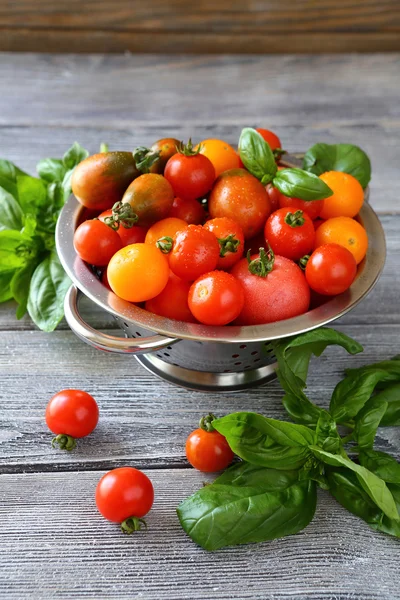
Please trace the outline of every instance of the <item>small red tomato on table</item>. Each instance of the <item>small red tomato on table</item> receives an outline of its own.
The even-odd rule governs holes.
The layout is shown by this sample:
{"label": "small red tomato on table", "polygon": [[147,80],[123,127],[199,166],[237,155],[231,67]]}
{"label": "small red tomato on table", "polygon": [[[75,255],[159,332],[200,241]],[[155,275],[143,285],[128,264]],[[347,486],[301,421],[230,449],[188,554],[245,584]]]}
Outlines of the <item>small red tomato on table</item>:
{"label": "small red tomato on table", "polygon": [[153,504],[154,498],[154,489],[151,481],[144,473],[137,469],[130,467],[121,467],[110,471],[103,476],[98,483],[96,488],[95,497],[97,508],[104,518],[112,522],[120,523],[122,531],[125,533],[130,534],[141,529],[146,523],[143,518],[150,510]]}
{"label": "small red tomato on table", "polygon": [[196,469],[203,472],[216,472],[226,468],[232,462],[234,455],[225,437],[213,428],[212,422],[216,417],[211,413],[207,416],[202,418],[199,424],[199,428],[191,432],[187,439],[185,448],[188,461]]}
{"label": "small red tomato on table", "polygon": [[60,449],[71,450],[76,446],[75,438],[81,438],[90,434],[95,428],[98,422],[99,414],[98,406],[95,400],[91,395],[84,391],[72,389],[67,389],[59,392],[51,398],[46,408],[45,418],[47,426],[56,435],[52,443],[53,447],[57,444]]}

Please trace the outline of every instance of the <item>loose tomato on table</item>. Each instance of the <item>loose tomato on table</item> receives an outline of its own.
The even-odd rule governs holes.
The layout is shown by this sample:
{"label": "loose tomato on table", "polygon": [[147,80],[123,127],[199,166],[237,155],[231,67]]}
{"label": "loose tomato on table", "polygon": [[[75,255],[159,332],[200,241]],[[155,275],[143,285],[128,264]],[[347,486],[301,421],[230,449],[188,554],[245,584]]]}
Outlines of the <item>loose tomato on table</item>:
{"label": "loose tomato on table", "polygon": [[320,246],[314,251],[308,259],[305,270],[306,279],[312,290],[323,295],[336,295],[342,293],[347,290],[354,281],[357,271],[357,265],[353,256],[347,249],[340,245],[331,243]]}
{"label": "loose tomato on table", "polygon": [[230,269],[233,265],[241,259],[244,251],[244,237],[243,232],[239,224],[232,219],[226,217],[222,217],[209,220],[204,224],[204,228],[215,234],[220,246],[220,251],[217,266],[218,269],[226,270]]}
{"label": "loose tomato on table", "polygon": [[199,428],[195,430],[188,436],[185,447],[187,459],[192,466],[198,470],[204,472],[216,472],[226,468],[232,462],[234,455],[225,437],[214,429],[211,422],[216,418],[211,412],[207,417],[203,417],[200,421]]}
{"label": "loose tomato on table", "polygon": [[189,225],[185,230],[180,231],[176,234],[172,250],[169,255],[169,262],[170,268],[176,276],[186,281],[193,281],[203,274],[214,270],[218,262],[220,247],[215,235],[200,225]]}
{"label": "loose tomato on table", "polygon": [[240,159],[235,149],[227,143],[218,139],[205,139],[196,146],[195,150],[199,150],[200,154],[206,156],[213,164],[215,171],[215,177],[217,177],[223,172],[227,170],[240,167]]}
{"label": "loose tomato on table", "polygon": [[53,440],[52,445],[58,444],[60,449],[71,450],[76,446],[75,438],[81,438],[90,434],[95,428],[98,422],[99,414],[98,406],[94,398],[86,392],[79,390],[71,389],[67,389],[59,392],[51,398],[46,408],[45,418],[47,426],[56,436]]}
{"label": "loose tomato on table", "polygon": [[147,301],[145,305],[145,309],[155,314],[171,319],[194,323],[196,320],[189,308],[188,301],[188,296],[191,285],[192,284],[179,278],[170,271],[169,279],[165,287],[159,295]]}
{"label": "loose tomato on table", "polygon": [[358,265],[365,257],[368,247],[368,237],[366,231],[359,222],[349,217],[337,217],[328,219],[321,224],[316,231],[315,238],[315,247],[330,243],[338,244],[344,247],[352,253]]}
{"label": "loose tomato on table", "polygon": [[304,212],[293,207],[289,207],[280,209],[270,215],[267,221],[264,229],[265,239],[275,254],[294,260],[298,260],[314,248],[315,232],[313,224],[309,216]]}
{"label": "loose tomato on table", "polygon": [[75,231],[74,236],[74,246],[77,253],[81,259],[95,266],[103,266],[107,265],[114,254],[122,248],[122,242],[120,237],[117,232],[103,222],[97,219],[93,219],[81,223]]}
{"label": "loose tomato on table", "polygon": [[180,147],[179,152],[170,158],[165,167],[164,176],[171,185],[174,191],[175,195],[185,200],[193,200],[201,197],[209,192],[215,179],[215,170],[211,161],[205,156],[199,153],[199,150],[194,150],[190,139],[188,144]]}
{"label": "loose tomato on table", "polygon": [[282,147],[281,142],[279,138],[276,134],[269,130],[262,128],[256,128],[256,130],[270,146],[271,150],[275,150]]}
{"label": "loose tomato on table", "polygon": [[95,497],[96,504],[99,511],[107,520],[121,524],[121,528],[124,533],[130,534],[141,529],[142,524],[146,525],[143,518],[150,510],[153,504],[154,498],[154,489],[150,480],[144,473],[137,469],[130,467],[121,467],[110,471],[103,476],[98,483],[96,488]]}
{"label": "loose tomato on table", "polygon": [[173,189],[167,180],[162,175],[154,173],[148,173],[142,175],[135,179],[127,189],[122,199],[122,203],[128,203],[131,207],[134,213],[138,216],[138,220],[137,224],[144,227],[148,227],[157,221],[167,217],[173,203],[174,195]]}
{"label": "loose tomato on table", "polygon": [[181,219],[185,221],[189,224],[201,224],[205,221],[206,217],[206,213],[203,206],[198,200],[190,199],[185,200],[175,196],[173,204],[168,216]]}
{"label": "loose tomato on table", "polygon": [[231,270],[231,274],[238,279],[244,290],[245,301],[243,309],[234,323],[241,325],[249,325],[269,323],[286,319],[305,313],[309,309],[310,295],[310,289],[302,270],[291,260],[281,256],[275,256],[271,250],[266,251],[262,248],[258,254],[241,259]]}
{"label": "loose tomato on table", "polygon": [[265,222],[271,211],[271,206],[269,198],[264,186],[252,175],[246,169],[232,169],[221,174],[214,184],[209,198],[208,207],[211,218],[224,217],[228,217],[239,222],[246,240],[253,237],[264,227]]}
{"label": "loose tomato on table", "polygon": [[236,319],[242,311],[244,303],[244,294],[240,283],[230,274],[223,271],[214,271],[200,276],[192,285],[189,291],[188,300],[190,310],[196,319],[203,324],[219,326],[225,325]]}
{"label": "loose tomato on table", "polygon": [[169,268],[167,259],[156,247],[149,244],[141,243],[127,246],[118,251],[112,258],[109,263],[107,270],[107,276],[109,284],[113,292],[122,299],[132,302],[140,302],[148,300],[156,296],[163,290],[167,283],[169,275]]}

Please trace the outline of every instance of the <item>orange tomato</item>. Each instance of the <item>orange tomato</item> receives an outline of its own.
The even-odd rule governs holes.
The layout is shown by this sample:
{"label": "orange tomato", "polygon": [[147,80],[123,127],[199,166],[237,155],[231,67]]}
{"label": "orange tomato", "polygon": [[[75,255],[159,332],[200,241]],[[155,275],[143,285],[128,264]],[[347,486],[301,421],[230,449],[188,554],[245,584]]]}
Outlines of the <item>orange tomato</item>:
{"label": "orange tomato", "polygon": [[336,243],[348,249],[353,255],[358,265],[366,254],[368,246],[368,238],[365,230],[360,223],[349,217],[337,217],[326,220],[319,226],[315,233],[315,248],[325,244]]}
{"label": "orange tomato", "polygon": [[184,220],[177,218],[173,217],[169,217],[159,221],[151,226],[147,232],[145,239],[145,243],[148,244],[156,245],[156,242],[161,238],[165,237],[169,237],[173,239],[176,233],[181,230],[185,229],[189,226]]}
{"label": "orange tomato", "polygon": [[107,272],[107,276],[110,287],[116,295],[125,300],[132,302],[140,302],[148,300],[158,295],[165,287],[168,281],[169,273],[169,267],[167,258],[153,245],[141,243],[126,246],[114,254],[108,265]]}
{"label": "orange tomato", "polygon": [[217,139],[206,139],[196,146],[196,149],[200,147],[200,153],[206,156],[212,163],[214,167],[216,176],[217,177],[223,172],[230,169],[237,168],[240,166],[240,160],[238,155],[234,148],[224,141]]}
{"label": "orange tomato", "polygon": [[324,200],[323,207],[319,215],[321,219],[327,219],[337,217],[352,217],[356,216],[362,206],[364,199],[364,192],[362,187],[358,180],[351,175],[346,173],[335,171],[330,171],[320,175],[320,177],[331,189],[335,193]]}

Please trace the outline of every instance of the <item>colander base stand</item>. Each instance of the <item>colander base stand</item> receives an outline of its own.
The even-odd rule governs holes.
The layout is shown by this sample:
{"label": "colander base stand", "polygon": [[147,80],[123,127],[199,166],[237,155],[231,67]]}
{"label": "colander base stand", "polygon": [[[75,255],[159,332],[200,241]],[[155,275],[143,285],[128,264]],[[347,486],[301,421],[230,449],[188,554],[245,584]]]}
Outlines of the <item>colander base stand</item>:
{"label": "colander base stand", "polygon": [[240,372],[222,373],[199,371],[189,369],[170,364],[160,359],[153,354],[144,354],[135,356],[136,360],[145,368],[154,375],[171,383],[191,390],[213,392],[233,392],[247,389],[273,380],[277,378],[276,371],[277,363],[270,364],[265,366],[250,370]]}

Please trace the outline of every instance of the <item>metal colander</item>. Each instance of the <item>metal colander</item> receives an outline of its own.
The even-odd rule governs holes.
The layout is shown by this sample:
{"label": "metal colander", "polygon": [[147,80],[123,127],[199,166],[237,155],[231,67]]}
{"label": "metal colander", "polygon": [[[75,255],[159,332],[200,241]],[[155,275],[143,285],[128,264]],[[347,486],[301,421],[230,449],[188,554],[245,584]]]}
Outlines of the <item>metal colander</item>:
{"label": "metal colander", "polygon": [[[376,283],[383,269],[386,254],[385,239],[379,219],[366,201],[360,211],[359,220],[367,230],[369,245],[366,257],[359,266],[357,276],[349,290],[301,316],[270,324],[244,327],[235,326],[215,327],[172,320],[151,313],[119,298],[102,285],[88,265],[77,256],[73,243],[73,235],[82,214],[82,207],[72,195],[61,212],[56,229],[56,244],[60,261],[73,283],[65,298],[65,316],[71,328],[78,337],[97,348],[105,351],[134,354],[139,362],[153,373],[173,383],[194,389],[214,391],[234,391],[264,382],[275,377],[274,357],[269,346],[270,341],[298,334],[332,322],[353,308],[366,296]],[[125,334],[125,338],[108,335],[95,330],[84,321],[79,312],[78,300],[81,292],[105,310],[113,315]]]}

